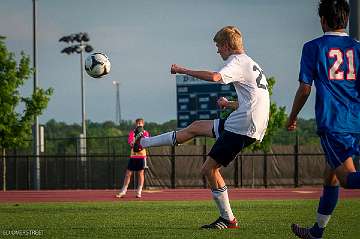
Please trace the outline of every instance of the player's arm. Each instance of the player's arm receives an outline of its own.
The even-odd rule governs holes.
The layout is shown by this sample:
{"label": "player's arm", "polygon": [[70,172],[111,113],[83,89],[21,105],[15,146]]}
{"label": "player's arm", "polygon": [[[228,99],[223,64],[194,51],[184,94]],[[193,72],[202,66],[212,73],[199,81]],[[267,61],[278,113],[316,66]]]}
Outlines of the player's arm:
{"label": "player's arm", "polygon": [[218,72],[204,71],[197,71],[185,68],[175,64],[174,63],[171,67],[171,72],[172,74],[176,74],[176,73],[189,75],[202,80],[213,82],[217,82],[221,80],[221,76]]}
{"label": "player's arm", "polygon": [[220,97],[217,102],[218,106],[222,109],[229,108],[235,110],[239,107],[239,105],[238,101],[230,101],[228,100],[224,97]]}
{"label": "player's arm", "polygon": [[134,144],[135,138],[134,130],[133,132],[132,129],[129,133],[128,138],[128,143],[130,146],[132,148]]}
{"label": "player's arm", "polygon": [[293,103],[291,112],[288,120],[287,127],[288,130],[291,131],[296,129],[296,125],[297,117],[298,113],[300,112],[307,100],[311,92],[311,85],[306,84],[302,82],[300,82],[300,84],[297,90]]}

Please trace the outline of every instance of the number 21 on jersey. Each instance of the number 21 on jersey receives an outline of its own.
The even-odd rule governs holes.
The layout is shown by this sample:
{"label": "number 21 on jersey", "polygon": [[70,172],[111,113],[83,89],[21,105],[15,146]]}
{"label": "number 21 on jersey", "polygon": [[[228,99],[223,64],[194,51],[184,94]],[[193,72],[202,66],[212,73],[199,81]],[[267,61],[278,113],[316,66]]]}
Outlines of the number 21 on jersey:
{"label": "number 21 on jersey", "polygon": [[[335,59],[334,63],[332,65],[328,71],[328,76],[329,80],[356,80],[356,73],[354,63],[354,50],[352,49],[347,49],[344,53],[341,49],[337,48],[333,48],[329,50],[328,55],[329,58]],[[345,76],[345,72],[341,69],[344,63],[344,54],[345,55],[347,62],[347,71]]]}

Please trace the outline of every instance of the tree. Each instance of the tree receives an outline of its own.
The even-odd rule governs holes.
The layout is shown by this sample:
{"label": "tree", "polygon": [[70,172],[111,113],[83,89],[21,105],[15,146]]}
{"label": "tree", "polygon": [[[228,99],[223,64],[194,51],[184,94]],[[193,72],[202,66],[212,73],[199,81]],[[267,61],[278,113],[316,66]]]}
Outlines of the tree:
{"label": "tree", "polygon": [[300,137],[299,138],[299,142],[298,140],[299,145],[320,145],[320,140],[316,132],[317,131],[317,127],[315,119],[306,119],[298,118],[297,123],[297,128],[296,132],[291,133],[284,127],[276,131],[275,136],[271,139],[273,140],[273,144],[284,145],[291,145],[295,144],[296,136]]}
{"label": "tree", "polygon": [[[270,111],[269,120],[267,128],[266,133],[261,143],[258,142],[250,146],[250,151],[255,151],[260,150],[264,152],[269,152],[271,149],[272,141],[273,137],[278,130],[284,128],[285,123],[287,119],[287,116],[285,112],[286,107],[285,106],[281,107],[278,107],[276,103],[272,101],[270,103]],[[273,88],[276,82],[275,77],[271,77],[267,79],[269,95],[271,96],[273,92]]]}
{"label": "tree", "polygon": [[[18,65],[15,59],[15,55],[7,50],[5,43],[4,42],[6,37],[0,36],[0,120],[0,148],[2,149],[3,167],[3,190],[6,191],[6,149],[23,146],[31,133],[31,127],[34,122],[35,117],[41,114],[43,110],[47,107],[48,102],[53,91],[51,88],[44,90],[40,88],[36,89],[31,96],[27,97],[21,96],[19,89],[29,78],[34,71],[29,67],[30,59],[24,52],[21,52],[21,56]],[[22,112],[19,112],[19,107],[23,108]]]}

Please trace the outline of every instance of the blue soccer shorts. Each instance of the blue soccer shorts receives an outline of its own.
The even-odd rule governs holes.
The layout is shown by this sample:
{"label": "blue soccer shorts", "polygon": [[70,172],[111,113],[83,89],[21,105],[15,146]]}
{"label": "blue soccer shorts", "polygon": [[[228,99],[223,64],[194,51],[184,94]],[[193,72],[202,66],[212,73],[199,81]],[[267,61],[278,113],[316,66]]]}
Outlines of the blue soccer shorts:
{"label": "blue soccer shorts", "polygon": [[360,155],[360,148],[359,144],[360,138],[360,133],[342,133],[328,132],[324,132],[319,134],[320,138],[322,147],[325,154],[328,165],[333,169],[335,169],[343,164],[345,160],[354,155]]}

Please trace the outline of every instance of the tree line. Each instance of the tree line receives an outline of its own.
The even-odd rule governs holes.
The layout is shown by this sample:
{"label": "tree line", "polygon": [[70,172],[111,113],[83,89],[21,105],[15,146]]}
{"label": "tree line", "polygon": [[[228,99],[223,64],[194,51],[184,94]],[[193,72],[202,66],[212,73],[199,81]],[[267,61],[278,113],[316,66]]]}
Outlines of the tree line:
{"label": "tree line", "polygon": [[[134,128],[134,124],[131,120],[126,121],[122,121],[119,125],[111,121],[102,122],[102,123],[87,121],[87,134],[89,138],[98,137],[118,137],[127,136],[130,130]],[[62,122],[58,122],[53,119],[44,124],[45,132],[45,138],[49,139],[70,138],[77,138],[81,132],[81,124],[69,124]],[[316,131],[316,124],[315,119],[303,119],[298,119],[297,133],[299,137],[300,144],[318,144],[319,140]],[[153,136],[172,130],[176,130],[177,124],[176,120],[172,120],[162,123],[146,122],[144,128]],[[275,130],[272,139],[272,144],[281,145],[292,145],[295,141],[296,132],[288,132],[285,126]]]}

